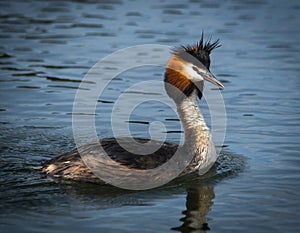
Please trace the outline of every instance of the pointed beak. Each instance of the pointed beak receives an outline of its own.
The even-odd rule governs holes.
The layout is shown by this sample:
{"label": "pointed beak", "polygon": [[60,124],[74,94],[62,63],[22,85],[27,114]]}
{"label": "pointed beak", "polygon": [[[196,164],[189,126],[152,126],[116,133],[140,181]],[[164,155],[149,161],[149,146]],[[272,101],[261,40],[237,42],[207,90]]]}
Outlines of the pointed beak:
{"label": "pointed beak", "polygon": [[224,89],[224,85],[213,76],[209,70],[204,67],[204,66],[200,68],[196,66],[193,66],[193,69],[205,80],[214,84],[220,88],[220,89]]}

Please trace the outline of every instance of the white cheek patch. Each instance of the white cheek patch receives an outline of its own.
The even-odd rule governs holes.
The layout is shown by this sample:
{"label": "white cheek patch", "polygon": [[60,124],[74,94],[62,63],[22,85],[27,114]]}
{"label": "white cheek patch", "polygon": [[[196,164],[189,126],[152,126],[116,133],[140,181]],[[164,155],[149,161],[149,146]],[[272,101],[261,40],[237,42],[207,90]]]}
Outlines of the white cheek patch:
{"label": "white cheek patch", "polygon": [[191,81],[196,82],[202,81],[204,80],[202,76],[197,72],[197,68],[192,64],[187,64],[185,67],[186,75]]}

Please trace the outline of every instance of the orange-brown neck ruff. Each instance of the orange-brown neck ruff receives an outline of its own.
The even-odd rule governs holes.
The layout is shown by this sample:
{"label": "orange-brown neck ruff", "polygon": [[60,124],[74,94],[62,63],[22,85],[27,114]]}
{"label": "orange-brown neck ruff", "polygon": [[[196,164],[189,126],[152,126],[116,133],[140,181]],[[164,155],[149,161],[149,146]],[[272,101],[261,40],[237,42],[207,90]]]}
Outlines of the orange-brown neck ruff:
{"label": "orange-brown neck ruff", "polygon": [[[178,89],[178,91],[180,91],[186,96],[190,96],[195,89],[196,87],[193,83],[186,75],[185,67],[184,65],[185,61],[180,58],[174,54],[173,54],[168,63],[166,69],[165,78],[165,82],[170,84],[174,87]],[[198,94],[200,99],[202,97],[201,92],[200,94],[198,90]]]}

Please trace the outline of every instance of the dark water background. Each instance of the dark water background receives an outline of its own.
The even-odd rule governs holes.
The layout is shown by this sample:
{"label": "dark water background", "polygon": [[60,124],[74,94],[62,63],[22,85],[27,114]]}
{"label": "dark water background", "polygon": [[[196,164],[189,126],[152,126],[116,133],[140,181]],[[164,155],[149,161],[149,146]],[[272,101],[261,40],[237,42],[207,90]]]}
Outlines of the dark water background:
{"label": "dark water background", "polygon": [[[133,1],[0,1],[0,145],[1,156],[0,179],[1,189],[0,232],[170,232],[176,230],[183,232],[204,232],[210,228],[210,232],[299,232],[299,200],[300,190],[299,186],[300,88],[299,74],[300,70],[300,1],[242,0],[214,1]],[[224,151],[231,155],[223,162],[228,165],[221,169],[219,176],[189,180],[184,180],[179,184],[148,191],[132,192],[89,184],[59,184],[37,172],[42,162],[74,147],[71,118],[73,100],[80,81],[89,68],[102,58],[115,51],[132,45],[154,43],[172,46],[194,43],[203,31],[215,38],[221,38],[223,46],[213,52],[211,70],[227,86],[222,93],[225,100],[227,113],[227,131]],[[99,101],[105,111],[99,117],[99,135],[103,137],[112,135],[109,123],[109,110],[113,106],[114,98],[135,81],[142,74],[144,80],[153,76],[150,68],[139,72],[132,70],[115,80],[105,98]],[[141,121],[161,120],[173,131],[180,130],[179,122],[166,120],[177,116],[162,106],[151,105],[135,113],[134,120]],[[131,124],[134,135],[147,137],[147,124]],[[179,133],[169,133],[167,139],[177,141]],[[158,80],[162,79],[163,69],[157,69],[154,74]]]}

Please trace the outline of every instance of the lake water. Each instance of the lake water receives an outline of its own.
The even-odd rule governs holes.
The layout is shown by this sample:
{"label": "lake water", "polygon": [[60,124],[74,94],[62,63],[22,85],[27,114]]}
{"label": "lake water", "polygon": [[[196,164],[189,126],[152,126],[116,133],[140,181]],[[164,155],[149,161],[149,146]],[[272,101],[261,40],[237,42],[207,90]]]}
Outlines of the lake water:
{"label": "lake water", "polygon": [[[299,178],[300,156],[300,76],[300,1],[244,0],[214,1],[198,0],[180,1],[31,1],[0,1],[0,99],[0,150],[1,154],[0,181],[1,187],[0,232],[194,232],[299,232],[300,194]],[[86,72],[99,60],[120,49],[143,44],[156,44],[172,46],[191,44],[198,40],[202,31],[216,39],[221,38],[222,47],[213,51],[211,70],[226,86],[222,93],[227,111],[227,130],[221,160],[216,172],[205,177],[185,179],[177,183],[155,189],[136,192],[92,184],[54,182],[39,172],[40,164],[75,147],[72,131],[72,107],[76,91]],[[150,79],[163,80],[163,67],[142,67],[129,70],[115,79],[99,100],[99,112],[97,116],[97,132],[100,137],[112,136],[110,113],[117,97],[133,84]],[[167,126],[167,140],[178,141],[181,136],[179,123],[173,111],[158,103],[143,104],[133,113],[130,128],[135,136],[148,137],[148,122],[160,121]]]}

